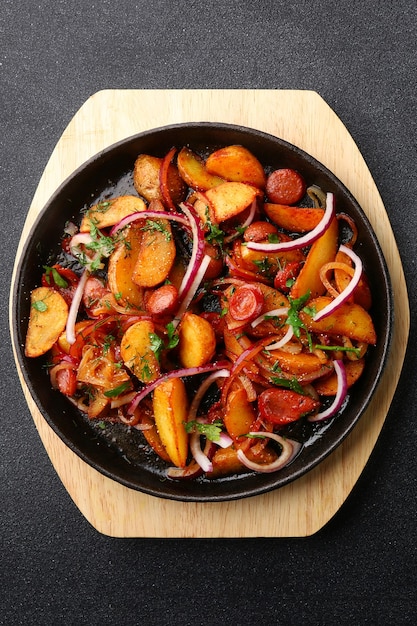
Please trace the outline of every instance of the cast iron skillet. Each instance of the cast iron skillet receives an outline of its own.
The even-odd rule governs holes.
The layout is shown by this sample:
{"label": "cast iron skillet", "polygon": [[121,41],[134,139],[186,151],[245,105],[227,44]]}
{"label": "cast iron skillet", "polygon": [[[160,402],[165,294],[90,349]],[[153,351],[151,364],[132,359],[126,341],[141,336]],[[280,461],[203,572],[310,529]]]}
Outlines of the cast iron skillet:
{"label": "cast iron skillet", "polygon": [[[368,405],[381,376],[388,353],[392,323],[393,307],[389,276],[378,241],[364,213],[347,189],[331,172],[309,155],[285,141],[259,131],[232,125],[208,123],[191,123],[169,126],[144,132],[110,146],[78,168],[58,189],[41,212],[26,241],[18,268],[12,296],[14,317],[12,331],[20,368],[32,396],[45,420],[66,445],[87,463],[108,477],[130,488],[160,497],[184,501],[223,501],[257,495],[283,486],[305,474],[336,449],[354,427]],[[349,214],[357,224],[359,235],[355,249],[362,258],[373,292],[372,314],[378,338],[377,346],[369,351],[365,373],[352,389],[347,406],[328,423],[312,426],[297,433],[306,442],[303,450],[289,466],[274,474],[258,474],[250,473],[219,480],[174,481],[164,478],[165,464],[154,458],[137,431],[131,432],[123,426],[115,426],[103,431],[94,423],[90,423],[58,392],[52,390],[44,366],[46,359],[27,359],[23,353],[30,305],[30,291],[39,285],[43,265],[48,264],[57,250],[66,221],[80,222],[80,210],[111,194],[118,195],[131,192],[131,174],[136,157],[142,152],[163,157],[172,146],[188,145],[194,150],[207,153],[219,147],[233,144],[242,144],[256,155],[264,165],[274,169],[282,166],[296,168],[307,181],[335,194],[337,211]]]}

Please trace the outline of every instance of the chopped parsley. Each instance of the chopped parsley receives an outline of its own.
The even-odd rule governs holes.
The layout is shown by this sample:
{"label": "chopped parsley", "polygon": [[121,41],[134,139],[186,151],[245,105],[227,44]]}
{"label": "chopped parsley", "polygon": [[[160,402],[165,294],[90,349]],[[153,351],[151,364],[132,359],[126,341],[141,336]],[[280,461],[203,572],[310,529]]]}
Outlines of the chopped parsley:
{"label": "chopped parsley", "polygon": [[198,421],[190,421],[184,423],[185,429],[188,434],[196,432],[200,434],[205,436],[209,440],[214,442],[220,439],[221,430],[222,423],[218,421],[213,422],[212,424],[208,424],[202,423]]}

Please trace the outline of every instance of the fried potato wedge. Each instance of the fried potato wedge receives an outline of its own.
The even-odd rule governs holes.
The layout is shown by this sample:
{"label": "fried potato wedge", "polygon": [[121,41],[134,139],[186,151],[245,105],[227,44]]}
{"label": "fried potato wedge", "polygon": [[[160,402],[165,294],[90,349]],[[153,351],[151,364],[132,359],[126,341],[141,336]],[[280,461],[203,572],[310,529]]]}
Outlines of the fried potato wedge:
{"label": "fried potato wedge", "polygon": [[216,349],[216,339],[214,330],[209,321],[193,313],[187,312],[183,318],[179,330],[179,343],[178,345],[180,361],[184,367],[198,367],[210,361],[214,354]]}
{"label": "fried potato wedge", "polygon": [[178,467],[185,467],[187,462],[188,450],[188,442],[189,438],[184,425],[187,419],[188,409],[188,402],[184,382],[179,378],[173,378],[163,381],[156,387],[153,397],[153,406],[155,421],[160,438],[173,464]]}
{"label": "fried potato wedge", "polygon": [[325,294],[325,288],[320,278],[320,268],[325,264],[334,260],[336,255],[338,244],[338,221],[335,216],[330,225],[323,235],[313,243],[307,256],[306,261],[291,289],[290,295],[292,299],[297,299],[303,296],[309,291],[312,298]]}
{"label": "fried potato wedge", "polygon": [[27,357],[38,357],[48,352],[64,330],[65,328],[68,316],[68,306],[65,300],[58,291],[48,287],[40,287],[32,291],[31,296],[31,304],[28,327],[25,344],[25,353]]}
{"label": "fried potato wedge", "polygon": [[224,424],[228,433],[232,439],[236,439],[250,432],[256,416],[253,406],[248,400],[247,394],[245,388],[239,388],[231,391],[228,395],[225,412],[223,418]]}
{"label": "fried potato wedge", "polygon": [[231,145],[220,149],[210,154],[206,162],[206,167],[207,171],[214,175],[221,177],[229,181],[246,183],[254,186],[260,189],[264,189],[266,184],[266,177],[263,166],[260,162],[249,150],[242,146],[238,145]]}
{"label": "fried potato wedge", "polygon": [[205,194],[212,208],[216,222],[219,223],[236,216],[240,214],[252,204],[259,192],[254,186],[239,182],[226,182],[206,191]]}
{"label": "fried potato wedge", "polygon": [[[322,396],[335,396],[338,388],[338,382],[336,373],[332,373],[329,377],[324,378],[317,381],[314,386],[318,394]],[[362,358],[357,360],[345,362],[345,367],[347,379],[347,386],[349,388],[359,379],[363,372],[365,365],[365,360]]]}
{"label": "fried potato wedge", "polygon": [[80,227],[80,232],[90,232],[91,222],[99,229],[110,227],[116,225],[125,217],[134,213],[146,210],[146,206],[143,200],[137,196],[129,195],[124,195],[113,199],[103,201],[95,205],[87,211],[82,220]]}
{"label": "fried potato wedge", "polygon": [[[372,319],[368,312],[359,305],[353,302],[342,304],[332,313],[323,318],[318,321],[314,321],[312,316],[301,310],[299,316],[301,320],[309,331],[316,333],[345,336],[351,339],[368,344],[375,345],[376,341],[376,333]],[[309,306],[317,312],[321,310],[332,302],[332,298],[325,296],[320,296],[310,301]]]}
{"label": "fried potato wedge", "polygon": [[142,237],[143,233],[139,226],[132,225],[124,231],[123,241],[118,244],[109,259],[108,270],[108,283],[111,291],[119,303],[125,306],[131,306],[137,309],[144,309],[144,296],[143,289],[133,281],[132,277],[141,247]]}
{"label": "fried potato wedge", "polygon": [[313,230],[318,224],[323,217],[324,213],[323,209],[317,208],[302,208],[280,204],[264,203],[264,211],[274,224],[290,232],[296,232],[301,233]]}
{"label": "fried potato wedge", "polygon": [[152,349],[152,341],[155,331],[153,323],[149,320],[140,320],[128,328],[121,339],[120,350],[121,356],[125,364],[139,380],[145,383],[149,383],[158,378],[160,371],[159,363],[154,351]]}
{"label": "fried potato wedge", "polygon": [[141,287],[155,287],[167,279],[175,261],[176,253],[176,248],[169,220],[159,219],[157,220],[148,220],[146,225],[142,227],[142,235],[140,245],[132,275],[132,279],[135,284]]}
{"label": "fried potato wedge", "polygon": [[[213,471],[206,474],[208,478],[214,478],[236,474],[248,471],[246,467],[241,463],[237,455],[237,449],[231,447],[222,449],[220,447],[215,453],[212,460],[213,466]],[[270,448],[266,448],[256,455],[252,453],[250,448],[246,453],[247,457],[251,460],[261,464],[268,464],[274,462],[277,458],[277,454]]]}
{"label": "fried potato wedge", "polygon": [[[163,201],[160,183],[160,171],[163,160],[164,159],[150,155],[142,154],[137,157],[135,162],[133,176],[134,186],[138,194],[148,201],[156,200]],[[177,204],[184,199],[186,191],[186,186],[179,174],[177,167],[171,162],[168,169],[168,189],[173,202]]]}
{"label": "fried potato wedge", "polygon": [[177,159],[177,166],[182,179],[186,182],[188,186],[195,190],[204,191],[223,183],[224,179],[208,172],[202,159],[187,147],[183,147],[179,153]]}

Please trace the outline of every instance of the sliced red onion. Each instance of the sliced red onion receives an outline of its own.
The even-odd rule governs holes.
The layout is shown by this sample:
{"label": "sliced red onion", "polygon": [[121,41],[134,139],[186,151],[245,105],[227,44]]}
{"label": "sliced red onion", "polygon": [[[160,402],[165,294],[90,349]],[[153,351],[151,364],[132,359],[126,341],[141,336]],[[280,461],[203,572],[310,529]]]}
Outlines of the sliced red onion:
{"label": "sliced red onion", "polygon": [[194,211],[184,203],[180,205],[182,210],[187,217],[192,231],[193,240],[192,253],[187,269],[180,286],[178,292],[180,298],[189,291],[204,255],[205,244],[204,233],[202,228],[200,219]]}
{"label": "sliced red onion", "polygon": [[220,434],[219,438],[220,439],[213,443],[222,448],[226,448],[230,447],[233,443],[233,442],[232,438],[225,432],[223,430]]}
{"label": "sliced red onion", "polygon": [[290,461],[294,458],[301,448],[301,444],[290,439],[285,438],[275,433],[268,432],[250,432],[249,435],[254,436],[263,436],[277,441],[282,447],[282,452],[276,460],[268,464],[261,464],[250,460],[243,451],[244,450],[238,448],[237,455],[242,464],[243,464],[249,469],[262,473],[271,473],[281,469],[290,463]]}
{"label": "sliced red onion", "polygon": [[341,407],[347,395],[347,379],[345,366],[342,360],[334,360],[334,367],[337,377],[337,392],[332,403],[328,408],[321,412],[308,418],[308,421],[313,422],[322,421],[331,417],[337,413]]}
{"label": "sliced red onion", "polygon": [[254,327],[258,326],[261,323],[271,317],[278,317],[287,316],[289,309],[288,307],[281,307],[264,313],[251,322],[251,326]]}
{"label": "sliced red onion", "polygon": [[78,233],[74,235],[71,239],[69,243],[69,248],[73,256],[76,257],[78,256],[77,248],[81,245],[86,245],[91,244],[93,240],[89,232],[83,233]]}
{"label": "sliced red onion", "polygon": [[200,404],[203,397],[207,390],[216,379],[222,377],[230,377],[230,369],[221,369],[211,373],[202,383],[196,393],[193,399],[189,410],[188,417],[188,422],[193,421],[196,419],[198,408]]}
{"label": "sliced red onion", "polygon": [[77,286],[72,299],[70,307],[66,324],[66,339],[70,345],[74,344],[76,340],[75,333],[75,325],[78,313],[84,290],[87,281],[91,273],[86,269],[84,269]]}
{"label": "sliced red onion", "polygon": [[[200,465],[193,459],[188,466],[184,468],[172,467],[168,468],[166,474],[168,478],[182,480],[189,480],[194,479],[202,475],[203,471]],[[210,461],[214,454],[216,449],[216,447],[214,443],[208,440],[207,440],[204,448],[203,453]]]}
{"label": "sliced red onion", "polygon": [[225,361],[191,368],[184,368],[176,370],[173,370],[163,375],[145,387],[135,395],[127,410],[128,414],[132,414],[142,400],[158,386],[162,382],[174,378],[179,378],[211,372],[218,370],[224,369],[227,364]]}
{"label": "sliced red onion", "polygon": [[292,250],[305,247],[310,245],[320,237],[322,236],[329,226],[334,216],[335,211],[334,206],[334,197],[332,193],[327,193],[326,200],[326,207],[321,220],[315,228],[301,237],[290,241],[271,243],[247,242],[247,248],[254,250],[268,252],[278,252],[286,250]]}
{"label": "sliced red onion", "polygon": [[114,226],[112,228],[110,232],[110,236],[114,236],[117,232],[121,230],[133,222],[144,219],[166,219],[178,222],[186,226],[189,226],[189,222],[184,216],[179,213],[173,212],[169,212],[146,210],[133,213],[123,218]]}
{"label": "sliced red onion", "polygon": [[213,465],[211,461],[201,448],[200,439],[200,434],[197,432],[193,432],[190,436],[190,450],[193,457],[196,462],[201,467],[204,472],[213,472]]}
{"label": "sliced red onion", "polygon": [[290,324],[284,336],[279,340],[278,341],[266,346],[265,350],[276,350],[281,348],[287,344],[292,338],[294,335],[293,327]]}
{"label": "sliced red onion", "polygon": [[363,268],[362,261],[358,255],[345,245],[340,245],[339,251],[349,256],[355,264],[354,274],[351,280],[344,290],[328,305],[316,313],[313,317],[313,321],[318,321],[324,317],[332,313],[351,296],[358,284],[362,274]]}
{"label": "sliced red onion", "polygon": [[211,261],[211,257],[209,255],[205,255],[202,260],[198,269],[194,276],[193,280],[188,288],[187,292],[182,301],[175,317],[172,322],[174,328],[177,327],[182,317],[188,308],[200,284],[203,279],[207,269]]}

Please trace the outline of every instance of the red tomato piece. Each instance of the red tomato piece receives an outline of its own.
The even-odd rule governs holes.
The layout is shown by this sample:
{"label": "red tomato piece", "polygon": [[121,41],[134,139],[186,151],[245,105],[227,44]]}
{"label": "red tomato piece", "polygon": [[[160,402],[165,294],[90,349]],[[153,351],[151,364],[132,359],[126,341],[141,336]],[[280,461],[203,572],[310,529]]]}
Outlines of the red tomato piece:
{"label": "red tomato piece", "polygon": [[298,274],[301,267],[301,263],[294,261],[288,263],[278,271],[274,279],[274,287],[279,290],[285,293],[289,292],[292,285],[287,283],[294,280]]}
{"label": "red tomato piece", "polygon": [[255,285],[241,285],[235,290],[229,301],[229,312],[234,320],[248,322],[253,320],[261,314],[264,301],[264,297],[262,291]]}
{"label": "red tomato piece", "polygon": [[278,388],[269,388],[260,394],[258,401],[258,407],[262,417],[273,424],[280,426],[284,426],[295,421],[319,408],[320,402],[309,396],[300,394],[290,389]]}
{"label": "red tomato piece", "polygon": [[288,205],[293,205],[300,201],[306,192],[306,184],[302,176],[295,170],[287,168],[283,168],[274,171],[268,176],[266,186],[266,192],[269,199],[272,203]]}

